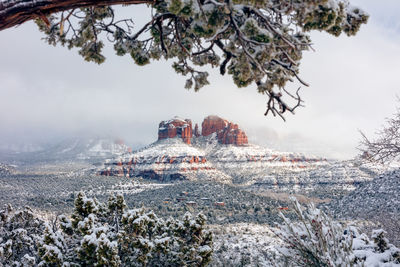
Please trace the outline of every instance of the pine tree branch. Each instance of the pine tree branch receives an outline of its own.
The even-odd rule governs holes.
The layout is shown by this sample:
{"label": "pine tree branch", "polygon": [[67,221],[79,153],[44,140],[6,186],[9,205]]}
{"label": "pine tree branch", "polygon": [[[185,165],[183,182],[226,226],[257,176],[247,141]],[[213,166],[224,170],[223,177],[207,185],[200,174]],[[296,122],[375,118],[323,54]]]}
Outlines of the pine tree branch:
{"label": "pine tree branch", "polygon": [[10,1],[0,1],[0,30],[2,30],[16,26],[28,21],[55,13],[79,8],[90,7],[96,7],[126,4],[153,4],[154,0],[77,0],[28,0],[30,1],[22,0],[16,0]]}

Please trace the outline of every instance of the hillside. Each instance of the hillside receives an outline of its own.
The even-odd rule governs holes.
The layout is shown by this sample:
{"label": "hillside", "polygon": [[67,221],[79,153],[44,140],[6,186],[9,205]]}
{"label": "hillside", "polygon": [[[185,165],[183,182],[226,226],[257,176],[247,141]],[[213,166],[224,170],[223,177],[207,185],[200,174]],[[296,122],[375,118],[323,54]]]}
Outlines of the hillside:
{"label": "hillside", "polygon": [[78,137],[76,138],[72,138],[61,141],[54,144],[46,144],[39,150],[28,151],[24,150],[8,151],[0,151],[0,160],[12,163],[18,165],[22,165],[28,167],[38,164],[50,164],[62,162],[88,162],[92,163],[97,162],[101,162],[108,158],[123,154],[132,150],[120,140],[106,137]]}
{"label": "hillside", "polygon": [[[344,219],[360,219],[370,221],[382,226],[389,233],[387,237],[391,237],[395,236],[400,237],[400,169],[386,172],[380,175],[375,179],[368,183],[362,184],[346,196],[342,198],[329,203],[328,209],[332,210],[337,217]],[[400,239],[398,240],[391,240],[398,245],[400,244]]]}
{"label": "hillside", "polygon": [[160,140],[143,149],[136,151],[133,153],[128,153],[113,160],[107,160],[99,173],[102,175],[113,176],[118,176],[141,177],[160,181],[183,180],[212,180],[222,182],[227,182],[231,181],[230,176],[216,169],[206,158],[204,151],[188,144],[177,138],[169,138]]}

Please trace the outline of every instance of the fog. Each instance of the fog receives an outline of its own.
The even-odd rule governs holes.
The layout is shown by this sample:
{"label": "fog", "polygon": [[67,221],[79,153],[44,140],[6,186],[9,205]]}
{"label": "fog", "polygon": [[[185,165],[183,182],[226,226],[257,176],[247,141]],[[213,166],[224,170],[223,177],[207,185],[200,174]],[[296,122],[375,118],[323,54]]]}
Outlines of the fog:
{"label": "fog", "polygon": [[[0,144],[56,142],[69,137],[84,135],[121,137],[129,144],[147,144],[156,140],[158,123],[177,115],[184,118],[189,118],[200,124],[205,115],[215,114],[239,124],[246,132],[252,142],[267,145],[272,148],[310,153],[327,157],[344,159],[353,157],[357,152],[356,148],[360,139],[359,129],[371,136],[396,109],[400,68],[400,22],[397,15],[400,10],[400,3],[396,1],[354,0],[350,2],[365,9],[371,16],[369,23],[364,25],[357,36],[336,38],[327,34],[317,32],[312,34],[315,51],[305,53],[299,75],[312,86],[301,90],[306,107],[296,110],[296,115],[287,115],[287,121],[272,117],[264,117],[266,102],[265,96],[258,94],[255,86],[237,89],[228,75],[221,78],[217,69],[210,69],[210,84],[196,93],[183,88],[185,79],[174,72],[170,66],[172,62],[158,61],[144,67],[136,66],[129,56],[117,57],[108,46],[106,51],[107,61],[101,65],[85,62],[75,50],[70,51],[65,48],[50,46],[41,40],[43,36],[32,22],[0,32]],[[143,22],[151,12],[143,7],[118,8]],[[300,84],[294,83],[289,88],[297,88]]]}

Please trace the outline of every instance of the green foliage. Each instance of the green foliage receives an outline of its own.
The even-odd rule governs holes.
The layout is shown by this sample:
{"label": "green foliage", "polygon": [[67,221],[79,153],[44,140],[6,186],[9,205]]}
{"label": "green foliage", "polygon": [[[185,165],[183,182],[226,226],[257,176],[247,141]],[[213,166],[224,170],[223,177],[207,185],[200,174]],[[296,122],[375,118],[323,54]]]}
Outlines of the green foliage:
{"label": "green foliage", "polygon": [[134,60],[137,65],[142,66],[143,66],[150,63],[150,61],[148,55],[141,49],[139,48],[131,51],[131,56]]}
{"label": "green foliage", "polygon": [[38,247],[37,242],[40,235],[44,229],[43,221],[37,218],[31,209],[27,207],[24,210],[16,211],[9,205],[4,208],[6,209],[0,211],[0,266],[20,266],[22,263],[25,266],[35,266],[39,258],[37,252]]}
{"label": "green foliage", "polygon": [[75,200],[75,208],[70,220],[64,216],[60,216],[60,229],[56,231],[47,226],[41,239],[39,247],[40,265],[62,266],[66,265],[79,266],[159,266],[163,265],[174,266],[205,266],[210,262],[212,253],[212,236],[210,232],[204,230],[205,222],[205,217],[201,214],[193,219],[190,214],[186,214],[182,221],[171,219],[165,221],[157,217],[153,212],[142,209],[128,210],[123,195],[111,196],[106,204],[98,203],[96,199],[88,198],[81,191]]}
{"label": "green foliage", "polygon": [[[102,53],[104,36],[113,44],[117,55],[130,54],[136,64],[142,66],[160,58],[176,60],[173,67],[179,73],[189,77],[190,82],[186,82],[185,88],[189,89],[193,87],[196,91],[208,84],[207,76],[203,70],[196,69],[191,65],[220,67],[220,73],[224,74],[227,68],[235,84],[242,88],[256,82],[259,92],[272,94],[274,86],[280,90],[294,78],[305,84],[297,75],[303,51],[310,49],[311,42],[308,32],[313,30],[324,31],[337,37],[343,32],[349,36],[356,34],[362,24],[367,23],[368,15],[358,8],[352,6],[344,0],[299,1],[247,0],[224,1],[216,0],[199,1],[183,0],[161,0],[153,3],[154,14],[151,20],[141,28],[136,28],[131,19],[115,20],[112,7],[97,7],[85,8],[66,15],[51,15],[46,23],[41,19],[36,20],[40,30],[44,32],[48,43],[54,45],[59,43],[70,48],[76,47],[85,60],[101,64],[105,59]],[[227,59],[222,62],[218,61],[221,54]]]}
{"label": "green foliage", "polygon": [[261,32],[260,28],[255,20],[251,19],[248,19],[244,25],[243,29],[243,33],[244,33],[251,38],[250,39],[255,41],[263,43],[267,43],[270,42],[270,38],[268,32],[264,33]]}

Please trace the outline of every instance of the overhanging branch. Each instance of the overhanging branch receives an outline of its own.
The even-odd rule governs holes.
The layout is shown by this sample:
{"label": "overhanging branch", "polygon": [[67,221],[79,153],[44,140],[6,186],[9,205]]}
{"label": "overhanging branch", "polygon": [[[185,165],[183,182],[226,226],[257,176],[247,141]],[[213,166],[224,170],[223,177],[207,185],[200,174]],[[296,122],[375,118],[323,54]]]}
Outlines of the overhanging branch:
{"label": "overhanging branch", "polygon": [[124,4],[152,4],[156,1],[150,0],[75,0],[28,0],[30,1],[22,0],[14,0],[12,1],[0,1],[0,30],[2,30],[19,25],[27,21],[59,12],[78,8],[91,7],[95,6],[97,7]]}

